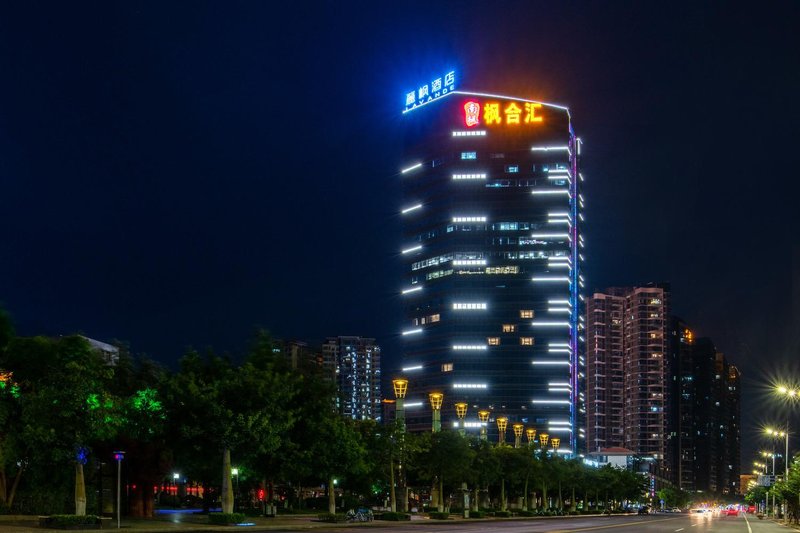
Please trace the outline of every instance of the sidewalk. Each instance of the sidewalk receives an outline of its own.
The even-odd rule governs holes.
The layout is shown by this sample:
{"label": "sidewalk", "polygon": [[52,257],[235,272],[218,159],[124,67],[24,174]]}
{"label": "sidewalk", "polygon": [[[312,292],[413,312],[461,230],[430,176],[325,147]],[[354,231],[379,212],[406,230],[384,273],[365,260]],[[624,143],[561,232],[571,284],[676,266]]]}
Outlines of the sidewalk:
{"label": "sidewalk", "polygon": [[[275,518],[255,517],[247,517],[245,522],[252,525],[245,527],[214,525],[209,524],[207,515],[184,513],[160,514],[151,519],[143,518],[130,518],[124,517],[121,521],[121,530],[131,533],[174,533],[178,530],[182,533],[209,533],[225,531],[229,533],[233,530],[262,531],[295,529],[303,530],[336,527],[340,525],[316,521],[316,514],[310,515],[281,515]],[[37,516],[8,515],[4,516],[0,515],[0,533],[31,533],[35,531],[64,531],[39,527]],[[113,530],[117,529],[116,519],[103,521],[103,530]]]}

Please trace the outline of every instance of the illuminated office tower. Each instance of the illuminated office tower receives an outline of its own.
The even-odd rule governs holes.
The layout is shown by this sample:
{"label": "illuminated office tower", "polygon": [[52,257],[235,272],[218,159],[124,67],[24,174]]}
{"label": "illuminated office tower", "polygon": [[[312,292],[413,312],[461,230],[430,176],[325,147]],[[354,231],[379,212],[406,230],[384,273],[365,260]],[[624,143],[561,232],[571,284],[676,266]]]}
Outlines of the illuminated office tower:
{"label": "illuminated office tower", "polygon": [[568,108],[525,98],[498,96],[457,89],[452,71],[406,94],[403,118],[405,155],[397,173],[405,191],[399,211],[405,232],[397,254],[405,268],[398,291],[406,310],[401,329],[404,352],[403,375],[410,381],[405,405],[407,426],[412,430],[429,430],[432,424],[426,396],[431,392],[443,392],[442,427],[457,427],[456,402],[469,404],[463,427],[477,435],[482,424],[477,415],[479,409],[490,409],[490,419],[485,423],[490,435],[496,435],[495,417],[506,416],[510,424],[518,423],[561,438],[561,453],[573,453],[583,447],[583,318],[580,311],[583,209],[579,168],[580,140],[575,137]]}
{"label": "illuminated office tower", "polygon": [[649,456],[658,461],[660,468],[665,469],[668,420],[666,415],[668,367],[666,356],[668,349],[668,336],[669,290],[665,285],[649,284],[641,287],[613,288],[593,294],[587,303],[587,421],[590,436],[589,451],[596,451],[601,447],[621,446],[643,456]]}
{"label": "illuminated office tower", "polygon": [[362,420],[371,419],[380,420],[382,412],[381,393],[380,347],[376,345],[375,339],[355,336],[328,337],[322,347],[323,369],[333,375],[338,388],[337,407],[342,416]]}

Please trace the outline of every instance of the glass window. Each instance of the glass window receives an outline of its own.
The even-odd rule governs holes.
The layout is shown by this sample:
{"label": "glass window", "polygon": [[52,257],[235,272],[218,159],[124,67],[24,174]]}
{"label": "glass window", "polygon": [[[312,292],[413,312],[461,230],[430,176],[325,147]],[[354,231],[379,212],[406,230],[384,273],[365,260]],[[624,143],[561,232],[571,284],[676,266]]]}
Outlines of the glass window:
{"label": "glass window", "polygon": [[520,310],[520,317],[523,318],[534,318],[534,314],[533,310]]}
{"label": "glass window", "polygon": [[500,344],[500,338],[498,337],[488,337],[487,340],[488,345],[493,346],[501,345]]}
{"label": "glass window", "polygon": [[477,159],[477,153],[473,151],[471,152],[462,152],[461,155],[461,159],[464,160],[473,160]]}
{"label": "glass window", "polygon": [[442,372],[452,372],[453,370],[453,363],[444,363],[446,364],[442,364]]}
{"label": "glass window", "polygon": [[516,330],[516,325],[512,324],[503,324],[502,327],[502,331],[505,333],[515,332]]}
{"label": "glass window", "polygon": [[521,337],[520,340],[520,344],[523,345],[528,346],[532,346],[534,342],[532,337]]}
{"label": "glass window", "polygon": [[518,173],[519,171],[519,166],[517,165],[507,165],[505,168],[506,173]]}

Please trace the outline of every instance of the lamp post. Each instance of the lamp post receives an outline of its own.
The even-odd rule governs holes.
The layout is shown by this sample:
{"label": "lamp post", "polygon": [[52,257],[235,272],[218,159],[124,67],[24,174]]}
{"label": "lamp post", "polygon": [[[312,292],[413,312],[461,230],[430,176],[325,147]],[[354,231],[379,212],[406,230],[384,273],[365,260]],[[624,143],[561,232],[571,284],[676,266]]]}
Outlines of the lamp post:
{"label": "lamp post", "polygon": [[392,381],[394,392],[396,399],[396,406],[395,410],[396,418],[400,423],[405,428],[404,401],[408,386],[408,380],[406,379],[399,378]]}
{"label": "lamp post", "polygon": [[[400,437],[400,451],[398,459],[398,478],[397,483],[401,488],[401,503],[400,507],[405,513],[407,509],[408,496],[404,481],[403,462],[405,422],[404,403],[408,387],[408,380],[403,378],[397,378],[392,381],[396,402],[396,407],[395,411],[396,417],[402,431]],[[394,466],[390,459],[391,483],[390,491],[391,509],[394,512],[397,508],[397,503],[394,476]]]}
{"label": "lamp post", "polygon": [[545,451],[548,442],[549,436],[547,433],[540,433],[539,436],[540,448]]}
{"label": "lamp post", "polygon": [[516,423],[512,426],[515,437],[515,443],[514,448],[521,448],[521,440],[523,433],[524,429],[524,425],[520,423]]}
{"label": "lamp post", "polygon": [[498,444],[503,445],[505,444],[505,433],[507,428],[508,418],[503,416],[504,417],[497,417],[496,421],[498,428],[499,435],[498,438]]}
{"label": "lamp post", "polygon": [[437,392],[433,392],[429,394],[429,400],[431,405],[432,411],[432,431],[435,433],[441,431],[441,410],[444,394]]}
{"label": "lamp post", "polygon": [[531,446],[534,444],[536,435],[536,429],[534,428],[530,428],[526,429],[526,434],[528,441],[528,445]]}
{"label": "lamp post", "polygon": [[490,413],[490,411],[486,410],[478,410],[478,416],[480,423],[481,421],[480,436],[481,440],[487,440],[487,425]]}
{"label": "lamp post", "polygon": [[114,458],[117,462],[117,505],[117,524],[119,530],[121,527],[121,463],[124,458],[125,452],[123,451],[114,451]]}
{"label": "lamp post", "polygon": [[785,475],[784,479],[787,480],[788,478],[789,462],[789,451],[788,447],[789,440],[788,425],[785,431],[770,428],[766,428],[766,433],[774,438],[785,438],[785,453],[784,457],[785,469]]}
{"label": "lamp post", "polygon": [[231,469],[231,473],[235,478],[235,483],[236,491],[234,495],[234,506],[235,510],[238,510],[238,505],[237,505],[239,493],[239,468],[235,467]]}
{"label": "lamp post", "polygon": [[465,418],[468,406],[467,403],[461,402],[455,403],[456,413],[459,420],[459,433],[463,436],[465,433],[465,425],[464,418]]}
{"label": "lamp post", "polygon": [[[778,394],[792,403],[800,399],[800,387],[781,385],[776,388]],[[788,483],[789,460],[790,460],[788,439],[789,441],[789,431],[788,414],[787,416],[787,421],[784,433],[785,441],[785,453],[784,457],[785,467],[785,475],[784,480]],[[786,502],[784,502],[784,516],[788,521],[788,516]],[[800,496],[798,496],[798,503],[800,503]]]}
{"label": "lamp post", "polygon": [[562,440],[558,437],[552,437],[554,438],[550,439],[554,453],[558,453],[558,451],[560,444],[560,440]]}

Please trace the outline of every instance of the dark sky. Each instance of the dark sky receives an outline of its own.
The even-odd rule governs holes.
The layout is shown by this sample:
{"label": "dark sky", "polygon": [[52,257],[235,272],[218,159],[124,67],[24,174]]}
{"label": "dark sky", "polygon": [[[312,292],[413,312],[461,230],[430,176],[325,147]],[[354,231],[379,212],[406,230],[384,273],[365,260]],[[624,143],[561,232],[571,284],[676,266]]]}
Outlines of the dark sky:
{"label": "dark sky", "polygon": [[257,325],[280,337],[318,340],[328,335],[357,334],[379,338],[390,370],[398,360],[399,302],[399,124],[404,92],[451,67],[458,71],[460,88],[498,92],[568,105],[585,148],[589,288],[670,280],[675,311],[713,341],[744,371],[753,403],[767,378],[798,369],[799,229],[797,199],[800,68],[800,5],[796,2],[739,3],[571,2],[282,2],[280,8],[266,2],[4,2],[0,10],[0,296],[22,334],[81,332],[102,340],[119,339],[163,362],[173,363],[189,345],[240,353]]}

